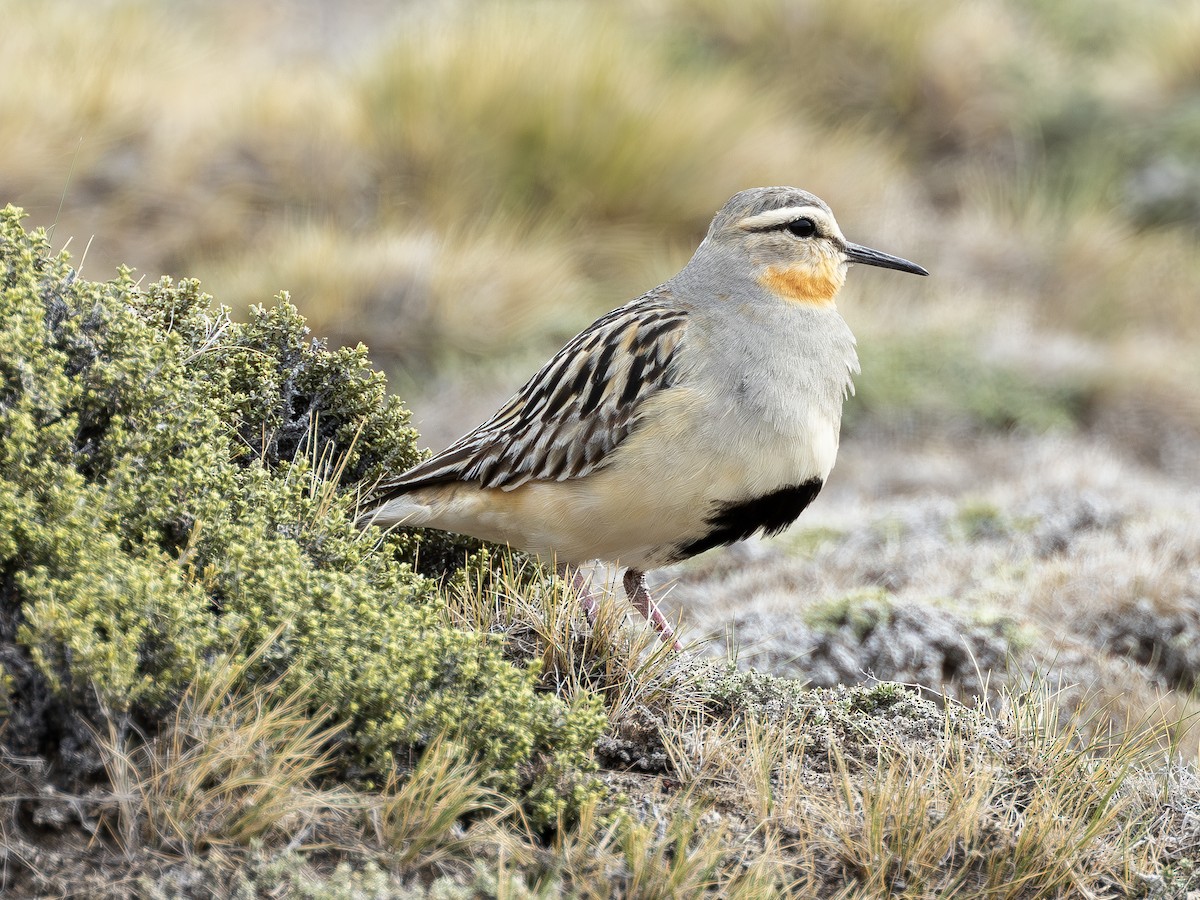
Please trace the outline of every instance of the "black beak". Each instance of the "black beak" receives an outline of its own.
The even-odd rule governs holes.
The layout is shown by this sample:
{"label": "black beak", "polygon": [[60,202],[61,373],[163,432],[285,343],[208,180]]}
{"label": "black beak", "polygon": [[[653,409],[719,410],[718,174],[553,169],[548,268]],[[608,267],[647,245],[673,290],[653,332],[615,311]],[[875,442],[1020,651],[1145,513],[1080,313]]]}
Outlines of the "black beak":
{"label": "black beak", "polygon": [[927,270],[916,264],[901,258],[880,252],[863,246],[847,242],[845,246],[845,255],[848,261],[897,270],[914,274],[925,276],[929,274]]}

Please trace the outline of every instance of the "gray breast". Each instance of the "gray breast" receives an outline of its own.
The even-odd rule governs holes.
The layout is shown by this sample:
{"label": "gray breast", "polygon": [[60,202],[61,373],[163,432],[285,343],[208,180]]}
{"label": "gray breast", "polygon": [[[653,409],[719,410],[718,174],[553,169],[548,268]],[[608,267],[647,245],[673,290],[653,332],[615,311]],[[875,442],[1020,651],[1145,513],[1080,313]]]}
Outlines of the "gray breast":
{"label": "gray breast", "polygon": [[738,404],[741,415],[782,432],[790,431],[797,422],[810,422],[814,413],[829,421],[838,423],[844,398],[853,390],[852,375],[859,370],[854,338],[845,322],[833,308],[808,308],[789,304],[783,307],[776,301],[774,308],[743,309],[732,315],[733,310],[716,310],[705,333],[708,345],[702,348],[693,363],[707,370],[705,376],[726,385],[730,402]]}

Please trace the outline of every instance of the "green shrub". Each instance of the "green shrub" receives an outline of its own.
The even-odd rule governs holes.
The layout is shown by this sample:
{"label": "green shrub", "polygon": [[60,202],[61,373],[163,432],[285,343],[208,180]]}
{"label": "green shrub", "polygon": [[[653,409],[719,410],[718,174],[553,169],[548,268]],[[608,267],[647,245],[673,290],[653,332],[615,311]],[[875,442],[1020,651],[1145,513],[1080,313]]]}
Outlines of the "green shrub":
{"label": "green shrub", "polygon": [[247,688],[278,678],[281,692],[300,690],[345,726],[338,753],[344,768],[370,778],[443,731],[457,737],[490,771],[493,785],[526,789],[535,808],[552,815],[559,806],[558,782],[584,764],[605,721],[597,703],[587,696],[570,705],[534,690],[537,671],[513,667],[490,637],[447,627],[435,581],[414,567],[462,565],[476,545],[441,537],[358,531],[353,522],[358,491],[386,471],[405,468],[418,458],[407,413],[368,365],[364,348],[330,351],[308,336],[303,320],[285,298],[238,325],[191,281],[139,286],[126,270],[106,284],[78,280],[64,255],[54,257],[43,234],[22,231],[17,209],[0,212],[3,293],[0,299],[0,661],[4,668],[1,740],[18,752],[66,756],[87,775],[91,729],[110,723],[149,730],[218,652],[245,658]]}

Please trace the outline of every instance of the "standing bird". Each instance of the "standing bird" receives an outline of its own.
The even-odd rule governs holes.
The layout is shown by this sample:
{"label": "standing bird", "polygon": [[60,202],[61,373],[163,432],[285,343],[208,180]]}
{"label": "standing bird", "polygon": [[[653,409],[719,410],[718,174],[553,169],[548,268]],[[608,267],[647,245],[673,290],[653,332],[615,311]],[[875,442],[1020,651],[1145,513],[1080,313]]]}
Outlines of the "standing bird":
{"label": "standing bird", "polygon": [[[928,275],[915,263],[847,242],[824,201],[793,187],[766,187],[739,192],[717,213],[692,259],[676,276],[641,297],[603,316],[567,343],[495,415],[442,452],[378,486],[366,522],[426,526],[497,542],[557,559],[559,575],[595,558],[627,566],[623,582],[630,600],[667,642],[675,643],[672,629],[650,598],[644,572],[762,532],[775,535],[794,521],[820,491],[835,462],[843,403],[858,367],[854,338],[833,302],[854,262]],[[591,618],[595,602],[576,568],[573,581]]]}

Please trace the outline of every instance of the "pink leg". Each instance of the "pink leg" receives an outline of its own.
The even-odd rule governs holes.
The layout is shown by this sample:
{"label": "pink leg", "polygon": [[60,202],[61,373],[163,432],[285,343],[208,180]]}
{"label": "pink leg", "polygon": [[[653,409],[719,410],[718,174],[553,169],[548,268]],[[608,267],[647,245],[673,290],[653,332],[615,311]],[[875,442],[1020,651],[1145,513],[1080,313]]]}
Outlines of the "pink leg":
{"label": "pink leg", "polygon": [[657,607],[651,597],[647,586],[645,573],[631,569],[627,569],[624,576],[624,584],[629,600],[634,606],[650,623],[658,633],[662,642],[671,644],[675,651],[682,651],[682,645],[675,639],[672,627]]}
{"label": "pink leg", "polygon": [[[589,623],[595,624],[597,602],[591,591],[588,580],[584,579],[578,569],[573,569],[571,583],[573,588],[579,596],[580,602],[588,619]],[[560,563],[556,568],[556,572],[559,577],[565,579],[568,572],[568,566]]]}

